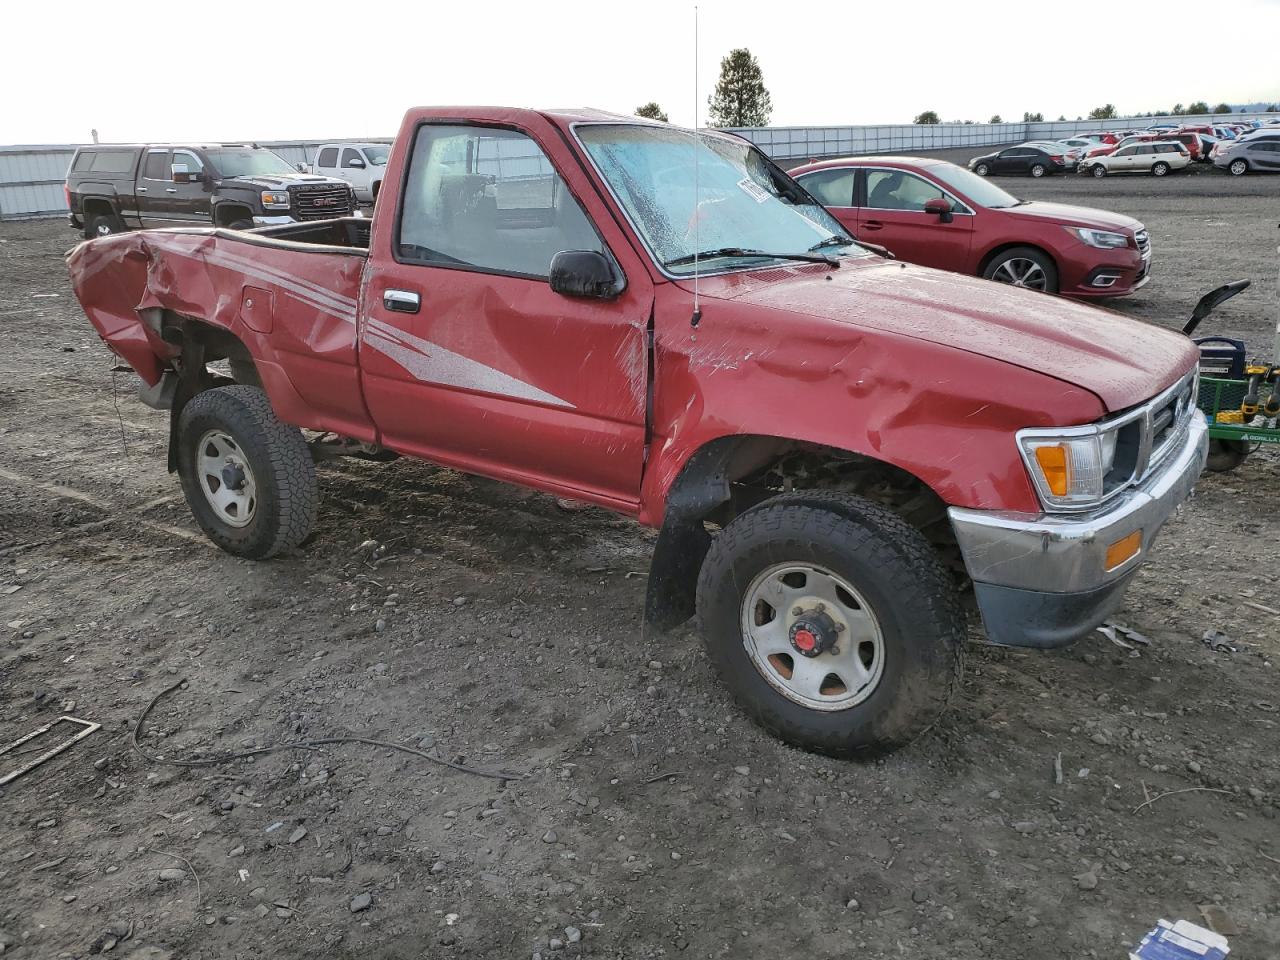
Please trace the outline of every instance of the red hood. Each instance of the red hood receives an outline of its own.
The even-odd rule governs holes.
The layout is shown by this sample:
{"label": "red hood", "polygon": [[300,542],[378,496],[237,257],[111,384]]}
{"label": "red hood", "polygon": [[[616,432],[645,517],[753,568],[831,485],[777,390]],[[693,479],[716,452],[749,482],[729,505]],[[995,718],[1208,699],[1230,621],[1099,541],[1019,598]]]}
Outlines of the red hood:
{"label": "red hood", "polygon": [[1144,228],[1140,221],[1128,216],[1094,208],[1040,201],[1031,201],[1015,207],[1003,208],[1000,212],[1011,216],[1037,218],[1076,225],[1109,230],[1136,232]]}
{"label": "red hood", "polygon": [[798,267],[701,279],[703,296],[734,299],[771,309],[819,317],[872,330],[881,330],[963,350],[1043,373],[1093,392],[1111,413],[1135,405],[1173,383],[1195,363],[1198,353],[1190,338],[1123,315],[1052,296],[966,276],[874,258],[843,260],[841,269]]}

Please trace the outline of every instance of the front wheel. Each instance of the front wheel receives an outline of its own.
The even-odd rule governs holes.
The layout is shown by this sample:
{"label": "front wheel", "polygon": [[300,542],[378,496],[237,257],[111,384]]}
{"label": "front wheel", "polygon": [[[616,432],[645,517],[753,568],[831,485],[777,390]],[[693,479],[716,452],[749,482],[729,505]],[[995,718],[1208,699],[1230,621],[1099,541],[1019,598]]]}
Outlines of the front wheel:
{"label": "front wheel", "polygon": [[998,254],[987,265],[981,275],[986,279],[1043,292],[1054,293],[1058,292],[1058,276],[1055,264],[1047,255],[1038,250],[1028,247],[1015,247]]}
{"label": "front wheel", "polygon": [[1247,441],[1227,439],[1210,439],[1207,463],[1207,469],[1214,472],[1229,472],[1241,465],[1251,452],[1251,447]]}
{"label": "front wheel", "polygon": [[1246,161],[1242,159],[1238,159],[1231,162],[1228,167],[1229,172],[1235,176],[1241,176],[1248,172],[1248,165]]}
{"label": "front wheel", "polygon": [[1153,176],[1160,177],[1167,175],[1170,171],[1170,167],[1168,163],[1162,161],[1154,164],[1151,169],[1151,173]]}
{"label": "front wheel", "polygon": [[990,172],[990,168],[988,164],[984,163],[979,163],[974,167],[974,171],[978,176],[987,177]]}
{"label": "front wheel", "polygon": [[932,547],[918,531],[888,510],[863,498],[824,492],[805,492],[776,497],[738,516],[726,526],[711,548],[700,573],[697,591],[698,616],[706,648],[716,670],[738,703],[762,728],[799,747],[839,758],[905,745],[930,727],[942,713],[961,673],[966,622],[952,578]]}
{"label": "front wheel", "polygon": [[185,497],[199,525],[215,544],[234,555],[262,560],[299,544],[310,532],[315,520],[318,493],[314,463],[300,431],[277,420],[265,392],[253,386],[237,385],[212,389],[196,395],[183,409],[179,420],[178,469]]}
{"label": "front wheel", "polygon": [[1048,170],[1043,164],[1034,164],[1030,170],[1030,175],[1034,178],[1039,178],[1044,176]]}
{"label": "front wheel", "polygon": [[1099,163],[1093,166],[1091,172],[1095,178],[1104,178],[1108,172],[1106,167]]}

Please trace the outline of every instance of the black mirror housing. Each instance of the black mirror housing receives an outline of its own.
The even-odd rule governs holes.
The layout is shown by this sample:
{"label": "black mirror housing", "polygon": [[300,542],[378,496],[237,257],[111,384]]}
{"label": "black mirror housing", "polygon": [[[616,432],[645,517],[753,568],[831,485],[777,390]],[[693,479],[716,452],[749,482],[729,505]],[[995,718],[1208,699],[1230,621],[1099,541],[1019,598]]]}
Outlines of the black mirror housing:
{"label": "black mirror housing", "polygon": [[552,290],[565,296],[608,300],[615,298],[623,291],[624,283],[616,273],[610,259],[598,251],[582,250],[559,251],[552,259],[550,270],[549,283]]}

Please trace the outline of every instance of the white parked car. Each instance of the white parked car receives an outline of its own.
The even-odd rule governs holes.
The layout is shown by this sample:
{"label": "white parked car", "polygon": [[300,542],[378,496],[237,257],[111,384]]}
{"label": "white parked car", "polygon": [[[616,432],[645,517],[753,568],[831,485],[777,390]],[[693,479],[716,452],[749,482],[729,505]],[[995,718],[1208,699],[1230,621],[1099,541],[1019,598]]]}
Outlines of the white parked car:
{"label": "white parked car", "polygon": [[311,172],[341,179],[350,183],[361,202],[374,202],[381,185],[390,149],[390,145],[383,143],[327,143],[317,149],[311,168]]}
{"label": "white parked car", "polygon": [[1183,143],[1173,141],[1149,141],[1132,143],[1121,146],[1109,155],[1089,158],[1080,165],[1080,171],[1099,178],[1114,173],[1148,173],[1154,176],[1164,176],[1172,171],[1184,169],[1191,163],[1189,152]]}

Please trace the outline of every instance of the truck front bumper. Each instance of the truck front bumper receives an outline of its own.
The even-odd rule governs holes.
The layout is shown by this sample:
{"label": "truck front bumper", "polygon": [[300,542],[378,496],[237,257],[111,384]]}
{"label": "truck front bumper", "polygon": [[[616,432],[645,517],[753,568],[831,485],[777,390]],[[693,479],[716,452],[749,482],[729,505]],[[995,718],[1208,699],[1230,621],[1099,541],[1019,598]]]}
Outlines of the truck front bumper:
{"label": "truck front bumper", "polygon": [[[1003,645],[1047,648],[1063,646],[1090,633],[1120,604],[1126,585],[1145,559],[1162,525],[1189,496],[1207,460],[1208,432],[1203,415],[1193,414],[1182,442],[1142,484],[1117,497],[1098,512],[1087,514],[1032,514],[952,508],[948,510],[990,641]],[[1135,554],[1108,569],[1107,549],[1137,532],[1140,544]]]}

